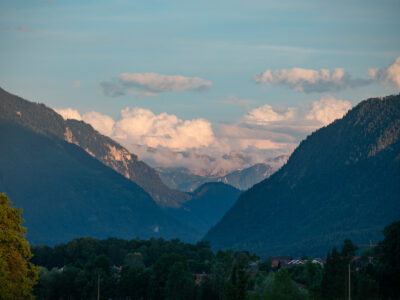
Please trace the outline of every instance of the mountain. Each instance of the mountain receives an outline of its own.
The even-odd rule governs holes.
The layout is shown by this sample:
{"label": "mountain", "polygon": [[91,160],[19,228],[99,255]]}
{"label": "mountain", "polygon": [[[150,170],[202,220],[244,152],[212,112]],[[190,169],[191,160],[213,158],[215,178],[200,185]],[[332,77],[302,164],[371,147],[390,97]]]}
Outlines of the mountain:
{"label": "mountain", "polygon": [[168,187],[186,192],[193,192],[197,188],[203,184],[207,182],[212,181],[209,177],[195,174],[190,170],[184,167],[171,168],[163,167],[156,168],[161,179]]}
{"label": "mountain", "polygon": [[261,181],[270,176],[274,172],[273,168],[269,165],[265,163],[260,163],[252,166],[248,168],[242,170],[238,170],[221,177],[216,181],[223,182],[231,185],[241,190],[246,190]]}
{"label": "mountain", "polygon": [[188,195],[182,192],[170,189],[162,182],[157,172],[146,164],[139,160],[137,156],[131,153],[123,147],[111,139],[100,134],[89,125],[81,121],[73,120],[65,120],[53,110],[42,104],[33,103],[11,94],[0,88],[0,120],[7,120],[15,122],[38,133],[50,136],[55,136],[68,142],[76,144],[88,153],[103,163],[137,184],[147,191],[160,206],[171,207],[177,207],[189,199]]}
{"label": "mountain", "polygon": [[382,238],[381,232],[384,226],[400,217],[400,95],[381,98],[373,98],[362,102],[351,110],[341,119],[316,131],[301,142],[284,166],[270,177],[242,194],[238,200],[217,225],[208,232],[204,239],[210,241],[214,248],[226,248],[231,247],[237,250],[245,249],[263,256],[274,255],[287,255],[298,256],[304,253],[314,256],[325,256],[328,250],[341,244],[345,238],[349,238],[357,244],[367,244],[370,240],[374,242]]}
{"label": "mountain", "polygon": [[[137,237],[147,238],[151,237],[180,238],[187,241],[194,241],[197,237],[187,228],[165,213],[142,188],[105,165],[74,144],[63,141],[55,136],[45,135],[11,121],[0,120],[0,139],[2,143],[0,150],[0,191],[6,193],[16,207],[23,209],[24,224],[28,229],[27,239],[34,244],[55,244],[67,241],[80,236],[90,236],[99,238],[116,237],[131,239]],[[63,127],[51,129],[62,132]],[[43,127],[43,133],[48,129]]]}
{"label": "mountain", "polygon": [[222,182],[241,190],[247,190],[255,184],[263,180],[268,177],[282,165],[286,161],[281,157],[277,159],[278,163],[274,162],[273,164],[263,163],[259,163],[244,169],[231,172],[223,176],[201,175],[194,174],[192,171],[186,168],[156,168],[163,182],[172,189],[177,189],[182,191],[191,192],[193,191],[201,185],[207,182]]}
{"label": "mountain", "polygon": [[214,225],[219,221],[226,212],[230,209],[241,193],[241,191],[229,185],[219,182],[213,182],[211,183],[206,183],[197,188],[194,192],[190,193],[191,199],[178,208],[169,208],[165,211],[182,223],[196,230],[199,235],[202,236]]}

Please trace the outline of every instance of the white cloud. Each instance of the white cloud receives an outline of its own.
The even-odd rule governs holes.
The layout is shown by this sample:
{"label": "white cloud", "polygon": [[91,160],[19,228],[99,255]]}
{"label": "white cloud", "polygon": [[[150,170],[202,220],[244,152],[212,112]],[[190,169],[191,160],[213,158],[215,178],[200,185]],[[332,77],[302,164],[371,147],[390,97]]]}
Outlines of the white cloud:
{"label": "white cloud", "polygon": [[244,116],[244,120],[248,123],[252,124],[261,125],[267,124],[273,122],[291,119],[293,120],[296,109],[294,108],[289,108],[286,110],[280,111],[267,104],[252,110],[246,115]]}
{"label": "white cloud", "polygon": [[382,83],[387,86],[391,88],[396,88],[394,89],[400,90],[400,57],[398,57],[388,68],[378,69],[369,69],[368,73],[371,78],[377,81]]}
{"label": "white cloud", "polygon": [[70,119],[82,120],[89,124],[103,135],[112,136],[114,128],[114,120],[110,117],[106,115],[101,114],[97,112],[93,111],[88,112],[82,115],[76,110],[71,108],[66,108],[64,109],[55,109],[55,111],[61,115],[65,120]]}
{"label": "white cloud", "polygon": [[120,121],[116,121],[114,135],[119,140],[135,141],[138,145],[145,145],[151,147],[164,147],[179,151],[185,150],[193,148],[207,147],[214,141],[214,137],[210,122],[204,119],[182,120],[176,116],[163,113],[157,115],[149,110],[140,108],[128,108],[121,111]]}
{"label": "white cloud", "polygon": [[70,108],[56,110],[66,118],[80,119],[90,124],[102,134],[109,136],[119,142],[142,159],[155,166],[184,167],[195,169],[198,174],[222,174],[237,169],[247,167],[256,163],[265,162],[268,158],[290,153],[306,135],[344,115],[351,106],[350,102],[330,97],[325,97],[303,106],[284,108],[277,108],[267,104],[250,110],[234,123],[216,125],[214,131],[209,120],[201,119],[183,120],[174,115],[164,113],[156,114],[147,109],[135,107],[121,110],[119,118],[115,120],[108,116],[92,111],[81,115],[78,111]]}
{"label": "white cloud", "polygon": [[320,100],[313,102],[311,111],[306,115],[306,120],[316,120],[325,126],[331,123],[335,120],[343,117],[347,112],[352,107],[350,102],[338,99],[331,97],[325,97]]}
{"label": "white cloud", "polygon": [[70,119],[82,120],[82,118],[80,114],[77,110],[70,108],[65,108],[63,109],[54,109],[57,113],[61,115],[65,120]]}
{"label": "white cloud", "polygon": [[110,80],[101,82],[101,85],[103,92],[106,96],[115,97],[121,96],[130,93],[139,94],[143,96],[154,96],[160,93],[182,91],[202,91],[210,88],[212,84],[210,81],[206,81],[200,78],[196,77],[191,78],[178,75],[171,76],[154,73],[122,73],[118,78],[114,78]]}
{"label": "white cloud", "polygon": [[106,115],[104,115],[94,111],[92,111],[85,113],[82,117],[83,121],[92,125],[92,127],[98,131],[102,134],[108,136],[112,136],[114,131],[114,127],[115,121],[110,117]]}
{"label": "white cloud", "polygon": [[293,68],[289,69],[285,69],[272,71],[268,70],[262,73],[253,76],[253,80],[257,83],[268,85],[282,85],[287,86],[298,92],[305,92],[307,93],[316,92],[339,91],[348,88],[353,88],[369,84],[372,81],[365,79],[352,79],[349,74],[345,72],[342,68],[337,68],[332,71],[325,69],[318,70],[299,68]]}

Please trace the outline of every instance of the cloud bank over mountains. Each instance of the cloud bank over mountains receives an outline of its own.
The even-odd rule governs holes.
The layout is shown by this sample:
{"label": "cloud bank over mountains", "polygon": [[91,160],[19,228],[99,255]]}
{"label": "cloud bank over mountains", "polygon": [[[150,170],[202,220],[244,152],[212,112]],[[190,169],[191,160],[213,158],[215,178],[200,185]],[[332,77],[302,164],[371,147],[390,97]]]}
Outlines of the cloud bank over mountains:
{"label": "cloud bank over mountains", "polygon": [[180,166],[192,169],[213,168],[215,173],[227,172],[240,168],[244,168],[256,163],[263,162],[275,156],[290,153],[305,136],[315,130],[343,116],[351,107],[350,102],[330,97],[324,97],[307,105],[285,108],[277,108],[267,104],[250,110],[235,122],[227,124],[217,124],[214,128],[208,120],[201,118],[189,120],[183,120],[175,115],[165,113],[155,114],[147,109],[135,107],[127,107],[120,112],[119,118],[115,120],[109,116],[93,111],[82,114],[72,108],[56,109],[65,119],[71,118],[85,121],[90,124],[101,133],[115,139],[142,159],[156,166]]}
{"label": "cloud bank over mountains", "polygon": [[[274,107],[268,104],[250,108],[255,102],[248,99],[240,99],[231,95],[223,102],[229,105],[240,105],[247,112],[234,122],[214,124],[204,118],[185,120],[175,115],[166,113],[155,114],[151,110],[138,107],[127,107],[121,110],[118,118],[114,119],[107,115],[92,110],[83,114],[71,108],[57,110],[63,117],[82,120],[90,124],[102,134],[109,136],[119,142],[142,159],[155,166],[166,167],[185,167],[198,170],[211,169],[216,175],[266,161],[275,156],[291,153],[302,139],[315,130],[330,123],[344,115],[352,106],[349,101],[328,96],[294,107]],[[374,83],[378,83],[400,91],[400,56],[387,68],[369,69],[367,78],[354,78],[342,68],[316,70],[300,68],[283,69],[274,71],[268,70],[253,77],[254,82],[270,86],[281,85],[299,92],[310,93],[315,92],[319,93],[337,91],[364,86]],[[172,76],[154,73],[122,73],[117,77],[101,83],[105,96],[116,97],[128,94],[146,96],[154,96],[161,93],[184,91],[198,92],[210,88],[212,83],[197,77]]]}
{"label": "cloud bank over mountains", "polygon": [[100,83],[104,96],[116,97],[125,95],[129,93],[145,96],[154,96],[160,93],[183,91],[204,91],[211,87],[212,83],[197,77],[193,77],[193,78],[176,75],[172,76],[154,73],[122,73],[117,77]]}

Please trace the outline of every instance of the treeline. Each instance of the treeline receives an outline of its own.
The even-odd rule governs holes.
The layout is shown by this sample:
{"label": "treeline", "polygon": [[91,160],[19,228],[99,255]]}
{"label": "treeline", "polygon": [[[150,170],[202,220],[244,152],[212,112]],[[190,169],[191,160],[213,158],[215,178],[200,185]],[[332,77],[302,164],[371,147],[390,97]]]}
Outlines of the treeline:
{"label": "treeline", "polygon": [[34,288],[34,294],[40,299],[96,299],[99,292],[101,299],[234,299],[348,299],[350,293],[352,299],[400,299],[400,222],[396,222],[385,228],[383,241],[376,246],[362,251],[360,256],[356,256],[357,248],[350,240],[345,240],[343,245],[339,250],[335,248],[329,252],[324,266],[304,257],[306,264],[287,268],[280,266],[272,268],[270,259],[260,261],[258,255],[228,250],[213,253],[208,242],[200,242],[194,245],[183,243],[178,240],[151,239],[147,240],[134,239],[129,241],[111,238],[106,240],[99,240],[91,238],[81,238],[54,247],[42,246],[32,246],[33,257],[32,262],[41,266],[38,283]]}

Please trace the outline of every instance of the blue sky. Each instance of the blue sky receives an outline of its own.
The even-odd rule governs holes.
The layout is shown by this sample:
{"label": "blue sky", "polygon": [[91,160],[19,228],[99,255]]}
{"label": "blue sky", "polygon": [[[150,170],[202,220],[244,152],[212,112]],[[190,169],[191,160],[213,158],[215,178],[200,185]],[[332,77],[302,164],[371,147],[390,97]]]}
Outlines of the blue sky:
{"label": "blue sky", "polygon": [[[92,110],[118,120],[122,109],[137,107],[149,110],[156,115],[164,112],[185,121],[204,117],[214,129],[222,123],[231,124],[243,119],[249,112],[266,104],[278,109],[308,105],[325,97],[331,97],[347,101],[353,105],[368,97],[398,93],[399,87],[395,84],[385,84],[387,77],[365,84],[319,92],[303,92],[281,81],[267,84],[255,82],[254,75],[268,71],[297,68],[316,70],[342,68],[353,79],[369,79],[367,72],[372,68],[385,69],[400,56],[400,1],[375,1],[173,1],[152,1],[102,0],[94,1],[56,0],[52,1],[32,0],[0,0],[0,87],[30,100],[38,101],[55,108],[72,108],[83,114]],[[201,91],[186,89],[156,93],[151,97],[144,96],[143,89],[137,89],[137,83],[125,89],[125,95],[118,97],[106,96],[101,86],[101,82],[116,82],[121,85],[119,77],[122,73],[135,74],[153,73],[167,76],[178,75],[188,78],[199,78],[212,85]]]}

